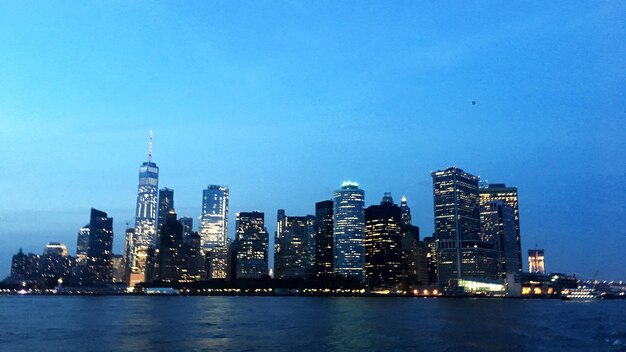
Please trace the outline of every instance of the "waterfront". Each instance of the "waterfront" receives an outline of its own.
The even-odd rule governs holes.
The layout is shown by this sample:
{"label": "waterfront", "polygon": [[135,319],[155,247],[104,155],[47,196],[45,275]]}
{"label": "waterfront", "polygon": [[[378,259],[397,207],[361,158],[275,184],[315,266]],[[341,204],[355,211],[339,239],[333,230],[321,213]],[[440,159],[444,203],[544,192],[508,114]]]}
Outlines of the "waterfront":
{"label": "waterfront", "polygon": [[27,351],[166,351],[170,350],[211,351],[477,351],[597,350],[620,351],[626,349],[626,301],[563,302],[559,300],[461,299],[411,298],[323,297],[237,297],[141,296],[2,296],[0,300],[0,350]]}

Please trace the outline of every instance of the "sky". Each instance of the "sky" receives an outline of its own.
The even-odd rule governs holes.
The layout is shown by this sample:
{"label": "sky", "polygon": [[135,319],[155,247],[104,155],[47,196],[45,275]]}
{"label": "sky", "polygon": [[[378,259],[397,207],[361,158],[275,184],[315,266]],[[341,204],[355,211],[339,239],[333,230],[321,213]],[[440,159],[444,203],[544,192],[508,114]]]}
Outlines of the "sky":
{"label": "sky", "polygon": [[379,203],[384,192],[391,191],[396,203],[405,194],[423,238],[434,229],[431,171],[457,166],[489,182],[518,187],[523,250],[544,247],[548,272],[576,273],[583,278],[626,279],[626,4],[622,1],[507,2],[409,1],[282,2],[278,1],[208,2],[95,1],[83,2],[0,1],[0,276],[9,275],[11,258],[19,249],[40,254],[49,241],[61,241],[74,255],[78,228],[88,223],[91,206],[109,213],[114,219],[114,252],[123,253],[125,222],[133,223],[139,166],[146,160],[149,130],[154,132],[153,159],[160,168],[159,187],[174,188],[177,214],[199,217],[203,190],[210,183],[230,186],[230,225],[232,237],[236,211],[264,211],[269,233],[274,234],[277,208],[285,209],[288,215],[314,214],[314,202],[328,199],[344,180],[356,180],[365,191],[366,206]]}

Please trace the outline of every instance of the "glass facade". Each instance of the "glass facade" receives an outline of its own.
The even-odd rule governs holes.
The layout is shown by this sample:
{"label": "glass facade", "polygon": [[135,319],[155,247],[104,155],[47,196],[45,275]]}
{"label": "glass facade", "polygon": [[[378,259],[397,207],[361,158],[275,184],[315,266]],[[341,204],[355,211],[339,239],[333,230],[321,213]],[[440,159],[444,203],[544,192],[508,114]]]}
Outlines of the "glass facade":
{"label": "glass facade", "polygon": [[403,260],[402,245],[402,237],[401,226],[402,220],[400,207],[394,204],[390,194],[386,194],[380,205],[374,205],[365,209],[365,265],[366,279],[369,287],[376,288],[387,288],[392,289],[397,287],[402,278],[402,264]]}
{"label": "glass facade", "polygon": [[227,253],[228,225],[229,191],[228,186],[210,185],[203,192],[202,213],[200,221],[199,232],[201,239],[203,249],[210,262],[210,268],[209,277],[215,279],[223,279],[227,277]]}
{"label": "glass facade", "polygon": [[264,225],[264,213],[258,212],[242,212],[237,214],[236,227],[236,238],[234,258],[236,267],[235,274],[235,279],[258,279],[264,276],[268,275],[268,254],[269,240],[267,231]]}
{"label": "glass facade", "polygon": [[174,190],[168,188],[164,188],[159,190],[158,197],[158,210],[157,229],[157,233],[160,233],[160,228],[165,222],[170,211],[174,209]]}
{"label": "glass facade", "polygon": [[[433,180],[433,186],[436,246],[437,250],[437,269],[439,285],[444,286],[448,285],[451,279],[459,279],[480,270],[475,269],[475,263],[481,263],[480,259],[470,257],[482,251],[463,245],[463,241],[480,241],[480,219],[478,183],[479,178],[455,167],[450,168],[431,173]],[[462,263],[469,272],[463,273]],[[466,248],[461,251],[462,246]]]}
{"label": "glass facade", "polygon": [[87,253],[87,271],[88,277],[85,281],[89,284],[102,284],[112,282],[112,265],[113,225],[113,219],[107,216],[107,213],[95,209],[91,209],[89,229],[89,241]]}
{"label": "glass facade", "polygon": [[314,221],[315,217],[311,215],[303,216],[286,216],[284,210],[280,209],[277,214],[277,226],[275,238],[274,277],[280,279],[303,278],[312,276],[315,254]]}
{"label": "glass facade", "polygon": [[129,267],[129,285],[133,286],[138,283],[146,280],[146,266],[149,247],[156,245],[157,223],[158,174],[160,169],[150,159],[148,162],[144,162],[140,168],[138,189],[137,196],[135,226],[130,248],[131,253],[126,256],[131,259],[127,264]]}
{"label": "glass facade", "polygon": [[333,274],[333,200],[326,200],[328,201],[317,202],[315,208],[315,221],[314,225],[315,237],[315,264],[314,264],[316,275],[319,277],[327,277]]}
{"label": "glass facade", "polygon": [[493,243],[496,254],[496,258],[498,270],[498,277],[505,280],[507,276],[519,271],[520,265],[519,264],[516,237],[516,230],[514,214],[514,210],[502,200],[495,200],[481,206],[481,211],[480,215],[481,221],[481,237],[483,241]]}
{"label": "glass facade", "polygon": [[508,187],[504,184],[490,184],[486,187],[480,188],[479,192],[480,194],[480,202],[481,206],[484,206],[491,201],[497,200],[501,200],[505,202],[505,204],[512,208],[514,212],[515,230],[515,236],[518,266],[517,271],[521,272],[523,270],[522,265],[523,265],[522,254],[520,230],[518,200],[518,191],[516,187]]}
{"label": "glass facade", "polygon": [[351,182],[344,182],[341,189],[334,192],[334,215],[333,229],[334,241],[333,245],[334,255],[333,271],[335,275],[347,277],[354,277],[364,282],[365,277],[364,218],[364,191],[358,188],[358,184]]}

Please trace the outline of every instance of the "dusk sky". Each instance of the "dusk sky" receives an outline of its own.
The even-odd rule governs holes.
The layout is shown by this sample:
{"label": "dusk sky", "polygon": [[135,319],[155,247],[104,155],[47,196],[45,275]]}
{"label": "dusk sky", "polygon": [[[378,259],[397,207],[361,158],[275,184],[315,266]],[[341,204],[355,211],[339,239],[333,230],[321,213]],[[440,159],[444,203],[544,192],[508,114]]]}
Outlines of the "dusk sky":
{"label": "dusk sky", "polygon": [[273,238],[277,209],[284,208],[288,215],[314,214],[314,202],[328,199],[344,180],[356,180],[365,191],[366,205],[379,203],[384,191],[391,191],[396,203],[405,194],[422,237],[433,234],[432,171],[455,165],[492,183],[518,186],[523,250],[544,247],[548,272],[578,273],[583,278],[620,279],[626,278],[626,1],[478,2],[441,1],[353,2],[179,2],[122,1],[90,2],[13,2],[0,2],[0,277],[9,275],[11,256],[20,249],[40,254],[48,241],[62,241],[75,256],[77,230],[88,222],[90,207],[106,211],[114,218],[114,252],[123,253],[125,221],[133,225],[139,166],[146,160],[149,129],[154,133],[153,159],[160,168],[159,187],[174,188],[177,214],[199,217],[203,190],[210,183],[230,186],[230,231],[233,238],[236,211],[264,211],[268,230]]}

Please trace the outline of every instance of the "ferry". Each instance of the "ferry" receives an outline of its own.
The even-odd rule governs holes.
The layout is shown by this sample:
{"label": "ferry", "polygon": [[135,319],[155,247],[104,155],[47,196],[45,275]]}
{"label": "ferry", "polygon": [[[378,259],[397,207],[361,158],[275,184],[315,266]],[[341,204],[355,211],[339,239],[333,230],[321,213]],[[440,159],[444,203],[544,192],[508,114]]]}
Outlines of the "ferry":
{"label": "ferry", "polygon": [[180,293],[179,290],[169,287],[156,287],[152,288],[145,288],[143,292],[149,295],[177,295]]}
{"label": "ferry", "polygon": [[575,289],[565,290],[564,291],[561,296],[562,300],[569,300],[584,301],[595,300],[600,299],[600,295],[598,291],[592,288],[584,287],[579,287]]}

